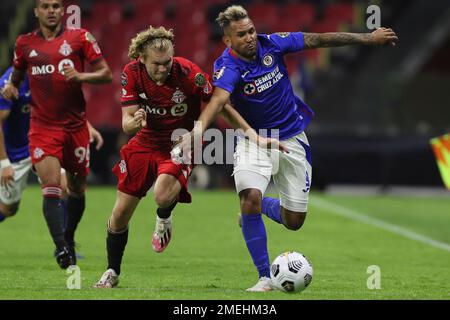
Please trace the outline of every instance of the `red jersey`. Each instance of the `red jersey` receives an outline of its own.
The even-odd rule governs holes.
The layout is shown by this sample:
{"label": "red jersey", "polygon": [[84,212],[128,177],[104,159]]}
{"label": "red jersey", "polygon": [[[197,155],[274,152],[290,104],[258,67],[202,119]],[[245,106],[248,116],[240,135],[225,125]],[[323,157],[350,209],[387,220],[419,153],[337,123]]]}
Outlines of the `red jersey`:
{"label": "red jersey", "polygon": [[122,107],[137,105],[146,109],[147,117],[147,126],[139,131],[134,138],[142,145],[164,151],[170,151],[172,144],[171,137],[174,130],[181,128],[192,130],[195,121],[199,117],[201,110],[201,101],[208,102],[212,94],[212,87],[209,76],[200,69],[197,65],[186,59],[179,57],[174,57],[171,71],[164,85],[159,87],[150,77],[144,65],[138,60],[133,61],[126,65],[122,74],[122,96],[121,101]]}
{"label": "red jersey", "polygon": [[92,64],[103,59],[100,49],[95,39],[86,29],[67,29],[63,28],[53,40],[46,40],[40,30],[19,36],[16,42],[14,61],[14,68],[21,70],[27,70],[32,95],[31,108],[31,120],[40,126],[64,128],[69,130],[81,127],[86,122],[85,107],[85,102],[82,90],[82,84],[74,81],[67,81],[62,73],[63,66],[67,65],[73,67],[79,72],[84,72],[84,59]]}

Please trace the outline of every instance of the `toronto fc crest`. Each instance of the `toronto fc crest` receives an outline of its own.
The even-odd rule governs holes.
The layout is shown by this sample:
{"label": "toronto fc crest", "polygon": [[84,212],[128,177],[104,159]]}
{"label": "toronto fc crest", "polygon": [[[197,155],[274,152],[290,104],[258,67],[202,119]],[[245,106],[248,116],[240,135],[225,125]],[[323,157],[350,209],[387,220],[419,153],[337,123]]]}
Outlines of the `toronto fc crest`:
{"label": "toronto fc crest", "polygon": [[186,98],[186,97],[183,92],[181,92],[177,87],[177,89],[173,94],[172,101],[178,104],[182,103]]}
{"label": "toronto fc crest", "polygon": [[68,44],[66,40],[64,40],[64,42],[61,46],[59,52],[60,53],[64,56],[69,56],[73,51],[70,45]]}

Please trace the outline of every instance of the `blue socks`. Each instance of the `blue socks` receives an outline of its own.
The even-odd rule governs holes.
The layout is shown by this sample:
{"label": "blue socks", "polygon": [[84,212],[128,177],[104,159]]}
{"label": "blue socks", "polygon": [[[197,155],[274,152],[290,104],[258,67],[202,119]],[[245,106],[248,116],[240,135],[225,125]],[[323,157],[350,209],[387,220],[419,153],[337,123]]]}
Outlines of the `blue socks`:
{"label": "blue socks", "polygon": [[265,227],[260,213],[255,214],[242,214],[242,230],[243,234],[248,250],[257,269],[260,277],[270,277],[270,265],[267,247],[267,237]]}
{"label": "blue socks", "polygon": [[0,211],[0,222],[3,222],[6,218]]}
{"label": "blue socks", "polygon": [[280,208],[280,201],[281,200],[268,197],[263,197],[262,202],[262,213],[272,220],[280,224],[282,224],[281,212]]}

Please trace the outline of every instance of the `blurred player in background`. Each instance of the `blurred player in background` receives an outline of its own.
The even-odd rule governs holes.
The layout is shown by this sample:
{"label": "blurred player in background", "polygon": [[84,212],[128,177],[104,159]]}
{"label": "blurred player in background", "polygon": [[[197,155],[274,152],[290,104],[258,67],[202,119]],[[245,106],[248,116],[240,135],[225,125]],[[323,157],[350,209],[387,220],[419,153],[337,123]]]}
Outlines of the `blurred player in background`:
{"label": "blurred player in background", "polygon": [[[28,175],[32,167],[31,159],[29,153],[28,135],[30,118],[30,109],[31,93],[29,87],[28,77],[26,76],[19,88],[19,98],[13,101],[7,100],[0,95],[0,184],[0,222],[7,218],[15,215],[19,208],[22,193],[26,186]],[[103,138],[99,132],[88,123],[90,138],[90,142],[96,142],[95,148],[98,150],[103,146]],[[12,66],[0,78],[0,89],[9,81],[12,71]],[[61,174],[61,185],[64,195],[66,188],[66,181],[64,169]],[[66,207],[64,201],[62,206]]]}
{"label": "blurred player in background", "polygon": [[[129,56],[133,61],[126,65],[122,74],[122,124],[124,132],[128,134],[136,134],[120,151],[121,159],[113,169],[118,181],[116,202],[107,224],[107,248],[108,268],[94,287],[111,288],[118,284],[122,258],[128,238],[128,224],[138,204],[154,184],[154,201],[158,207],[155,228],[152,238],[152,247],[155,252],[163,252],[172,238],[172,211],[178,202],[191,203],[191,196],[188,192],[188,178],[192,170],[192,165],[176,164],[172,162],[170,152],[173,145],[172,138],[173,131],[181,128],[192,130],[195,121],[200,114],[202,101],[209,101],[212,93],[212,87],[208,75],[192,62],[180,57],[174,57],[173,32],[162,27],[157,28],[151,27],[135,36],[129,49]],[[247,126],[237,112],[227,105],[224,110],[228,120],[234,127]]]}
{"label": "blurred player in background", "polygon": [[[0,95],[0,120],[1,122],[0,131],[0,222],[9,217],[15,215],[19,207],[22,192],[26,186],[28,175],[32,166],[29,150],[28,136],[30,117],[30,109],[31,95],[28,78],[26,76],[19,88],[19,98],[14,101],[7,100]],[[0,79],[0,86],[3,87],[9,81],[12,71],[12,66],[3,75]]]}
{"label": "blurred player in background", "polygon": [[[309,191],[311,184],[311,154],[309,144],[304,131],[313,116],[312,110],[294,94],[283,59],[285,54],[308,49],[360,44],[365,45],[395,45],[397,37],[391,29],[381,28],[371,33],[318,33],[286,32],[268,35],[258,34],[245,9],[240,6],[230,6],[218,16],[217,20],[224,32],[223,40],[227,47],[221,56],[215,61],[213,81],[215,88],[210,102],[202,113],[197,124],[190,135],[185,135],[180,145],[185,150],[190,147],[192,140],[200,138],[216,116],[229,100],[254,130],[277,129],[282,144],[287,147],[290,153],[279,153],[278,172],[272,172],[275,165],[272,161],[272,157],[250,140],[242,138],[236,146],[234,172],[236,188],[240,198],[242,232],[250,254],[259,274],[259,280],[256,285],[246,290],[257,292],[272,290],[270,282],[270,265],[267,247],[267,236],[261,213],[292,230],[300,229],[306,217]],[[279,190],[280,200],[263,196],[272,176]]]}
{"label": "blurred player in background", "polygon": [[[10,82],[5,85],[2,95],[7,99],[18,99],[18,87],[27,72],[32,96],[31,104],[31,116],[29,138],[31,159],[42,184],[44,214],[49,230],[58,252],[56,259],[59,266],[64,269],[76,263],[74,234],[85,208],[85,196],[86,180],[89,170],[89,135],[85,111],[85,102],[82,90],[82,83],[98,84],[111,82],[112,74],[94,37],[85,29],[65,29],[61,21],[64,11],[62,0],[36,0],[35,14],[39,22],[39,27],[36,31],[20,36],[16,42],[13,71]],[[61,182],[61,166],[66,170],[67,182],[67,206],[68,216],[67,227],[64,232],[64,215],[60,200],[62,193]],[[84,60],[91,64],[92,72],[84,72]]]}

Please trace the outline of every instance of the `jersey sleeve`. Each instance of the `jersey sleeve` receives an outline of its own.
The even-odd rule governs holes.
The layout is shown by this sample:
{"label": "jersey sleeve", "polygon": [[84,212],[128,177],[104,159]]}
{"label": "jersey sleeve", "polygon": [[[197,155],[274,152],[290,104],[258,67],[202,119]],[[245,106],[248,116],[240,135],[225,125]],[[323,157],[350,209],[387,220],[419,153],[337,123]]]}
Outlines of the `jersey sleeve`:
{"label": "jersey sleeve", "polygon": [[19,36],[17,40],[16,40],[14,52],[13,65],[16,69],[20,70],[24,70],[26,69],[28,64],[24,57],[23,47],[22,42],[22,36]]}
{"label": "jersey sleeve", "polygon": [[92,64],[103,59],[103,56],[100,48],[95,38],[89,31],[82,29],[81,32],[81,39],[83,51],[84,56],[89,63]]}
{"label": "jersey sleeve", "polygon": [[192,63],[192,67],[190,75],[190,78],[194,85],[194,94],[200,96],[202,101],[207,102],[209,101],[212,95],[212,86],[211,82],[210,77],[207,73],[203,72],[196,64]]}
{"label": "jersey sleeve", "polygon": [[267,36],[271,42],[275,44],[279,48],[283,54],[301,51],[304,49],[304,38],[302,32],[278,32]]}
{"label": "jersey sleeve", "polygon": [[122,107],[125,107],[140,104],[140,99],[138,95],[138,91],[136,89],[136,82],[135,75],[130,69],[128,64],[124,69],[121,75],[121,84],[122,88],[121,103]]}
{"label": "jersey sleeve", "polygon": [[214,65],[213,84],[216,87],[222,88],[232,94],[233,91],[239,80],[239,76],[238,72],[233,69],[229,68],[226,66],[216,62]]}

